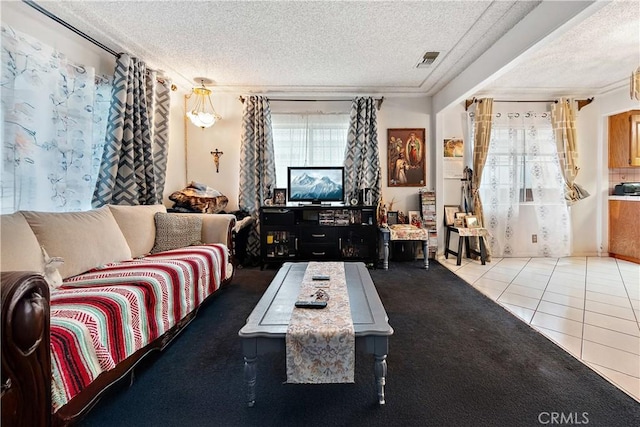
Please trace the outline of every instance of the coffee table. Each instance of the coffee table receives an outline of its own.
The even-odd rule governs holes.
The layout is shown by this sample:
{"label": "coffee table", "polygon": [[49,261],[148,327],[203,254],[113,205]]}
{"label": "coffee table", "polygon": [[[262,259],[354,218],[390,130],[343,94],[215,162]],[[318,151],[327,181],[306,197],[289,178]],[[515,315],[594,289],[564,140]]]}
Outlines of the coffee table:
{"label": "coffee table", "polygon": [[[305,271],[307,263],[285,263],[281,268],[248,318],[245,326],[238,332],[242,342],[242,348],[244,360],[244,377],[247,389],[247,403],[249,407],[254,406],[257,365],[258,356],[271,352],[285,351],[285,340],[289,322]],[[344,263],[347,286],[356,341],[356,350],[361,349],[374,355],[374,369],[379,405],[385,404],[385,394],[384,390],[387,368],[388,339],[393,333],[393,329],[388,323],[388,318],[365,264],[361,262]]]}

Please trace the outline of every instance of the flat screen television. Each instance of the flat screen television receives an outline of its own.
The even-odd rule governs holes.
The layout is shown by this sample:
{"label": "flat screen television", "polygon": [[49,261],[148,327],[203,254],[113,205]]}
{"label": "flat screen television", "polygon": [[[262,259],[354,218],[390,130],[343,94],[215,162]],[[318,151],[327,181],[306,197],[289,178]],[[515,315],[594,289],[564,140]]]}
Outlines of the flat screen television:
{"label": "flat screen television", "polygon": [[288,167],[288,198],[289,202],[310,202],[314,204],[318,204],[330,202],[344,202],[344,167],[340,166],[326,166],[324,167]]}

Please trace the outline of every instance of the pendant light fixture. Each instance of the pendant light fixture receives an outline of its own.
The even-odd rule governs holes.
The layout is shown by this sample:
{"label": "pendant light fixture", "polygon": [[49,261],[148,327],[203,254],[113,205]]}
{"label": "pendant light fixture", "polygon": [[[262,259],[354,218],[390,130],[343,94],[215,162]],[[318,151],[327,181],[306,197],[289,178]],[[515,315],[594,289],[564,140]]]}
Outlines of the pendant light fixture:
{"label": "pendant light fixture", "polygon": [[187,109],[186,115],[193,124],[203,129],[213,126],[217,120],[222,119],[215,111],[211,98],[211,90],[205,87],[205,83],[212,84],[211,80],[204,78],[197,78],[193,80],[200,83],[200,87],[194,87],[190,95],[186,96],[187,100],[195,97],[189,109]]}

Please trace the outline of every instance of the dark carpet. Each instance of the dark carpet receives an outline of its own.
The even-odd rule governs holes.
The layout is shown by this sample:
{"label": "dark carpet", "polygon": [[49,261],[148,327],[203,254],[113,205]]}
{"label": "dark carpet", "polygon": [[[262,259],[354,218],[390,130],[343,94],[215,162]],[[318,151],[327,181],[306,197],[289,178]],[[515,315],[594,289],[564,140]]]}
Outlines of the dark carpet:
{"label": "dark carpet", "polygon": [[189,327],[161,354],[149,358],[137,367],[134,385],[119,384],[78,424],[85,426],[532,426],[548,425],[640,426],[640,404],[436,262],[432,263],[429,271],[421,270],[421,262],[391,263],[390,270],[369,270],[395,332],[390,341],[385,406],[377,405],[372,356],[356,351],[356,384],[303,385],[283,384],[286,378],[284,354],[270,354],[259,359],[255,408],[246,407],[240,339],[237,334],[277,270],[239,269],[231,286],[221,291],[204,306]]}

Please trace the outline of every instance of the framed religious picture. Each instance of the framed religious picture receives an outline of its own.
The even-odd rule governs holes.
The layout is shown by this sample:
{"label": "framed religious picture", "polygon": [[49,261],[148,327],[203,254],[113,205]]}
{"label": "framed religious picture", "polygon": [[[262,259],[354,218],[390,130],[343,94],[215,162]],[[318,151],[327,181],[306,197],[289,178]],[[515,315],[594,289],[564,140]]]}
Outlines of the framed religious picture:
{"label": "framed religious picture", "polygon": [[415,226],[421,228],[422,224],[420,212],[418,211],[408,211],[408,216],[409,220],[408,223]]}
{"label": "framed religious picture", "polygon": [[275,190],[274,188],[273,199],[273,204],[276,205],[286,205],[286,188],[276,188]]}
{"label": "framed religious picture", "polygon": [[426,182],[425,139],[425,128],[419,128],[413,129],[409,128],[388,129],[388,161],[387,174],[389,187],[424,187]]}

